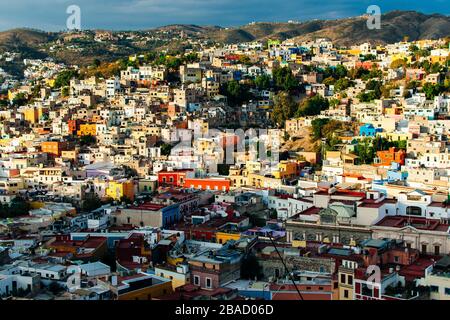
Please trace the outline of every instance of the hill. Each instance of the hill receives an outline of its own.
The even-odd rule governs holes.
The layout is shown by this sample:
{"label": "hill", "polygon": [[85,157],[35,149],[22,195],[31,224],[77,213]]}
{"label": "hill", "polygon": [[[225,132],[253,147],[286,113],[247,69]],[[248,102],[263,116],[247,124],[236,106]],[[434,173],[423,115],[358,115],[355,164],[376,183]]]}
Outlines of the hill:
{"label": "hill", "polygon": [[[248,42],[257,40],[278,39],[282,40],[291,39],[298,41],[311,40],[318,38],[328,38],[339,45],[344,46],[366,42],[381,44],[392,43],[404,40],[406,35],[410,41],[425,39],[436,39],[450,36],[450,17],[438,14],[432,14],[428,15],[413,11],[394,11],[381,15],[381,30],[369,30],[366,25],[366,17],[362,16],[350,18],[333,20],[314,20],[298,23],[282,23],[266,22],[256,23],[234,28],[225,28],[218,26],[202,26],[191,24],[177,24],[139,31],[133,31],[113,32],[114,36],[112,40],[99,41],[95,38],[96,30],[90,30],[72,33],[58,32],[53,33],[29,29],[14,29],[0,33],[0,53],[7,51],[18,53],[20,57],[11,63],[0,62],[0,67],[13,74],[20,75],[24,58],[38,58],[53,57],[58,61],[85,66],[91,63],[95,58],[104,61],[114,61],[132,54],[163,50],[178,51],[193,47],[186,38],[211,42],[226,43]],[[184,39],[180,38],[181,33],[185,34]]]}
{"label": "hill", "polygon": [[343,19],[331,20],[315,20],[298,23],[273,23],[265,22],[252,24],[236,28],[217,30],[209,33],[205,36],[219,42],[233,43],[257,40],[276,39],[284,40],[292,38],[299,41],[325,37],[331,39],[339,45],[349,45],[357,43],[369,42],[382,44],[398,42],[403,40],[405,36],[408,36],[410,41],[425,39],[435,39],[450,36],[450,17],[438,14],[427,15],[413,11],[393,11],[382,15],[381,20],[381,30],[369,30],[366,25],[367,18],[363,16]]}

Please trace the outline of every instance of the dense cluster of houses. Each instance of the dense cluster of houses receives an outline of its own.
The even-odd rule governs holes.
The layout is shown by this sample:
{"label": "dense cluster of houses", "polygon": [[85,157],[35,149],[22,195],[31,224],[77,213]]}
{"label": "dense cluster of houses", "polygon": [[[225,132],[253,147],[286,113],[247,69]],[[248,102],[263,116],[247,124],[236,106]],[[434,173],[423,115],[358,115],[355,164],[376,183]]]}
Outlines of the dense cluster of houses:
{"label": "dense cluster of houses", "polygon": [[[450,96],[441,91],[431,96],[419,89],[426,84],[448,86],[448,50],[444,40],[404,42],[378,47],[366,43],[342,50],[325,38],[302,43],[274,41],[206,47],[197,53],[198,61],[183,64],[176,70],[167,66],[143,63],[125,68],[112,78],[89,77],[71,79],[65,91],[53,87],[58,73],[67,67],[47,60],[26,60],[26,77],[40,82],[39,92],[28,80],[9,90],[6,98],[11,104],[0,109],[0,297],[12,299],[69,300],[267,299],[272,300],[377,300],[450,299],[450,143]],[[315,115],[289,118],[280,129],[272,122],[275,88],[251,88],[252,99],[235,108],[222,88],[232,81],[245,84],[286,66],[304,89],[303,98],[317,95],[338,102]],[[324,79],[325,70],[340,67],[365,71],[381,70],[380,83],[399,80],[415,81],[416,87],[402,86],[389,88],[388,95],[364,102],[360,94],[367,92],[370,79],[357,78],[348,88],[338,90]],[[279,148],[319,119],[328,119],[355,124],[354,130],[333,133],[340,142],[327,149],[324,138],[316,149],[279,152]],[[360,158],[361,140],[375,149],[377,141],[387,141],[391,146],[377,150],[370,164]],[[414,65],[414,49],[429,52],[416,60],[442,67],[436,71]],[[231,124],[244,128],[266,128],[260,136],[229,129]],[[95,41],[115,41],[110,33],[98,33]],[[12,104],[17,96],[28,98],[27,103]]]}

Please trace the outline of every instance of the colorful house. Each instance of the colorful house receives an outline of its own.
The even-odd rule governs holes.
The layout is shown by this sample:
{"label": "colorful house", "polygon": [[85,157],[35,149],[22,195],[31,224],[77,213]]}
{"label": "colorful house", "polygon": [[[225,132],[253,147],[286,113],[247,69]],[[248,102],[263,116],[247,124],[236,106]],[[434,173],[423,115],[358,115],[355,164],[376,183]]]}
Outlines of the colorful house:
{"label": "colorful house", "polygon": [[89,136],[87,135],[96,136],[97,134],[97,125],[95,124],[82,124],[81,123],[80,128],[77,133],[78,136]]}
{"label": "colorful house", "polygon": [[213,178],[201,179],[193,179],[190,178],[186,179],[184,184],[185,188],[189,188],[198,189],[204,190],[229,191],[231,184],[230,180],[226,179]]}
{"label": "colorful house", "polygon": [[107,188],[106,189],[106,196],[111,198],[115,200],[119,200],[123,197],[125,197],[131,200],[134,200],[135,193],[134,192],[134,185],[133,181],[127,180],[125,181],[110,181]]}
{"label": "colorful house", "polygon": [[360,127],[359,134],[360,136],[375,137],[378,132],[382,132],[382,128],[376,128],[371,124],[365,124]]}
{"label": "colorful house", "polygon": [[377,156],[374,160],[374,165],[377,166],[386,166],[391,167],[393,161],[401,165],[404,165],[405,163],[406,152],[404,150],[400,149],[400,150],[394,147],[392,147],[388,150],[382,151],[377,151]]}

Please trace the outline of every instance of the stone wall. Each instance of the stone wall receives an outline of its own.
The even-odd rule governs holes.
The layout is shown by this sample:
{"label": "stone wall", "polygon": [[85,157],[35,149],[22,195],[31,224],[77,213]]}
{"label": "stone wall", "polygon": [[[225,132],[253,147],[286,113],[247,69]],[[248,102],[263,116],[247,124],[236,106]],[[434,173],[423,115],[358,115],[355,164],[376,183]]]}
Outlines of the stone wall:
{"label": "stone wall", "polygon": [[264,276],[263,280],[268,281],[270,277],[275,277],[277,273],[276,270],[277,268],[280,276],[280,277],[284,277],[288,275],[287,273],[295,270],[302,271],[321,272],[330,273],[334,273],[335,269],[335,260],[328,258],[314,258],[298,256],[285,256],[283,258],[289,271],[285,272],[283,264],[279,258],[275,258],[259,257],[258,261],[262,269]]}

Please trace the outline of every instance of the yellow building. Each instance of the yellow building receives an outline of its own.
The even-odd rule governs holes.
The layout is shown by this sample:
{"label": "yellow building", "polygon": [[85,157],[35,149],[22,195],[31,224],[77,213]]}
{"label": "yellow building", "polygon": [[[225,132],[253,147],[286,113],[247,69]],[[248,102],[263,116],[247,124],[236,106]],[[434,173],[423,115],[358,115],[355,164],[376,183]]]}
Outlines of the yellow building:
{"label": "yellow building", "polygon": [[216,242],[222,244],[224,244],[230,240],[234,240],[235,241],[240,240],[241,236],[241,234],[239,233],[234,233],[220,232],[216,232]]}
{"label": "yellow building", "polygon": [[125,277],[120,277],[117,285],[112,288],[113,293],[117,296],[118,300],[151,300],[173,292],[172,284],[171,281],[157,276],[141,273],[133,276]]}
{"label": "yellow building", "polygon": [[77,159],[77,154],[78,154],[77,150],[66,150],[61,152],[61,157],[66,160],[71,160],[76,161]]}
{"label": "yellow building", "polygon": [[45,81],[46,85],[47,85],[52,88],[56,85],[55,84],[56,79],[45,79]]}
{"label": "yellow building", "polygon": [[110,181],[105,191],[105,195],[115,200],[119,200],[123,197],[125,197],[131,200],[134,200],[134,185],[133,181],[127,181],[129,180],[125,181]]}
{"label": "yellow building", "polygon": [[230,168],[229,173],[229,178],[231,183],[231,187],[235,188],[239,188],[247,185],[247,179],[246,174],[247,176],[247,170],[240,169],[236,168]]}
{"label": "yellow building", "polygon": [[175,266],[169,265],[165,265],[161,266],[155,266],[155,275],[171,280],[173,290],[177,289],[176,288],[184,285],[190,283],[190,276],[187,265],[179,265]]}
{"label": "yellow building", "polygon": [[292,247],[297,248],[306,248],[307,244],[305,240],[292,240]]}
{"label": "yellow building", "polygon": [[247,185],[252,187],[259,188],[280,188],[282,185],[282,180],[280,179],[273,178],[264,176],[264,175],[252,173],[249,173],[247,177]]}
{"label": "yellow building", "polygon": [[95,124],[82,124],[81,123],[80,128],[77,133],[78,136],[89,136],[87,135],[96,136],[97,134],[97,125]]}
{"label": "yellow building", "polygon": [[24,120],[28,122],[33,124],[38,122],[39,118],[39,110],[33,107],[32,108],[28,108],[24,109],[23,113],[24,115]]}
{"label": "yellow building", "polygon": [[343,265],[339,267],[338,272],[338,280],[339,300],[353,300],[354,292],[354,268],[356,263],[352,261],[343,261]]}
{"label": "yellow building", "polygon": [[412,133],[389,132],[380,132],[382,133],[378,133],[378,135],[390,141],[394,141],[411,140],[412,138]]}
{"label": "yellow building", "polygon": [[286,161],[282,161],[280,162],[279,162],[277,170],[273,172],[273,175],[275,179],[287,179],[296,177],[299,173],[298,169],[298,165],[296,162]]}
{"label": "yellow building", "polygon": [[350,55],[359,56],[361,53],[362,52],[361,49],[358,48],[358,49],[341,50],[338,51],[342,54],[346,54]]}
{"label": "yellow building", "polygon": [[22,179],[10,179],[6,180],[0,181],[0,191],[2,191],[6,194],[17,194],[19,191],[20,190],[24,189],[24,184]]}

